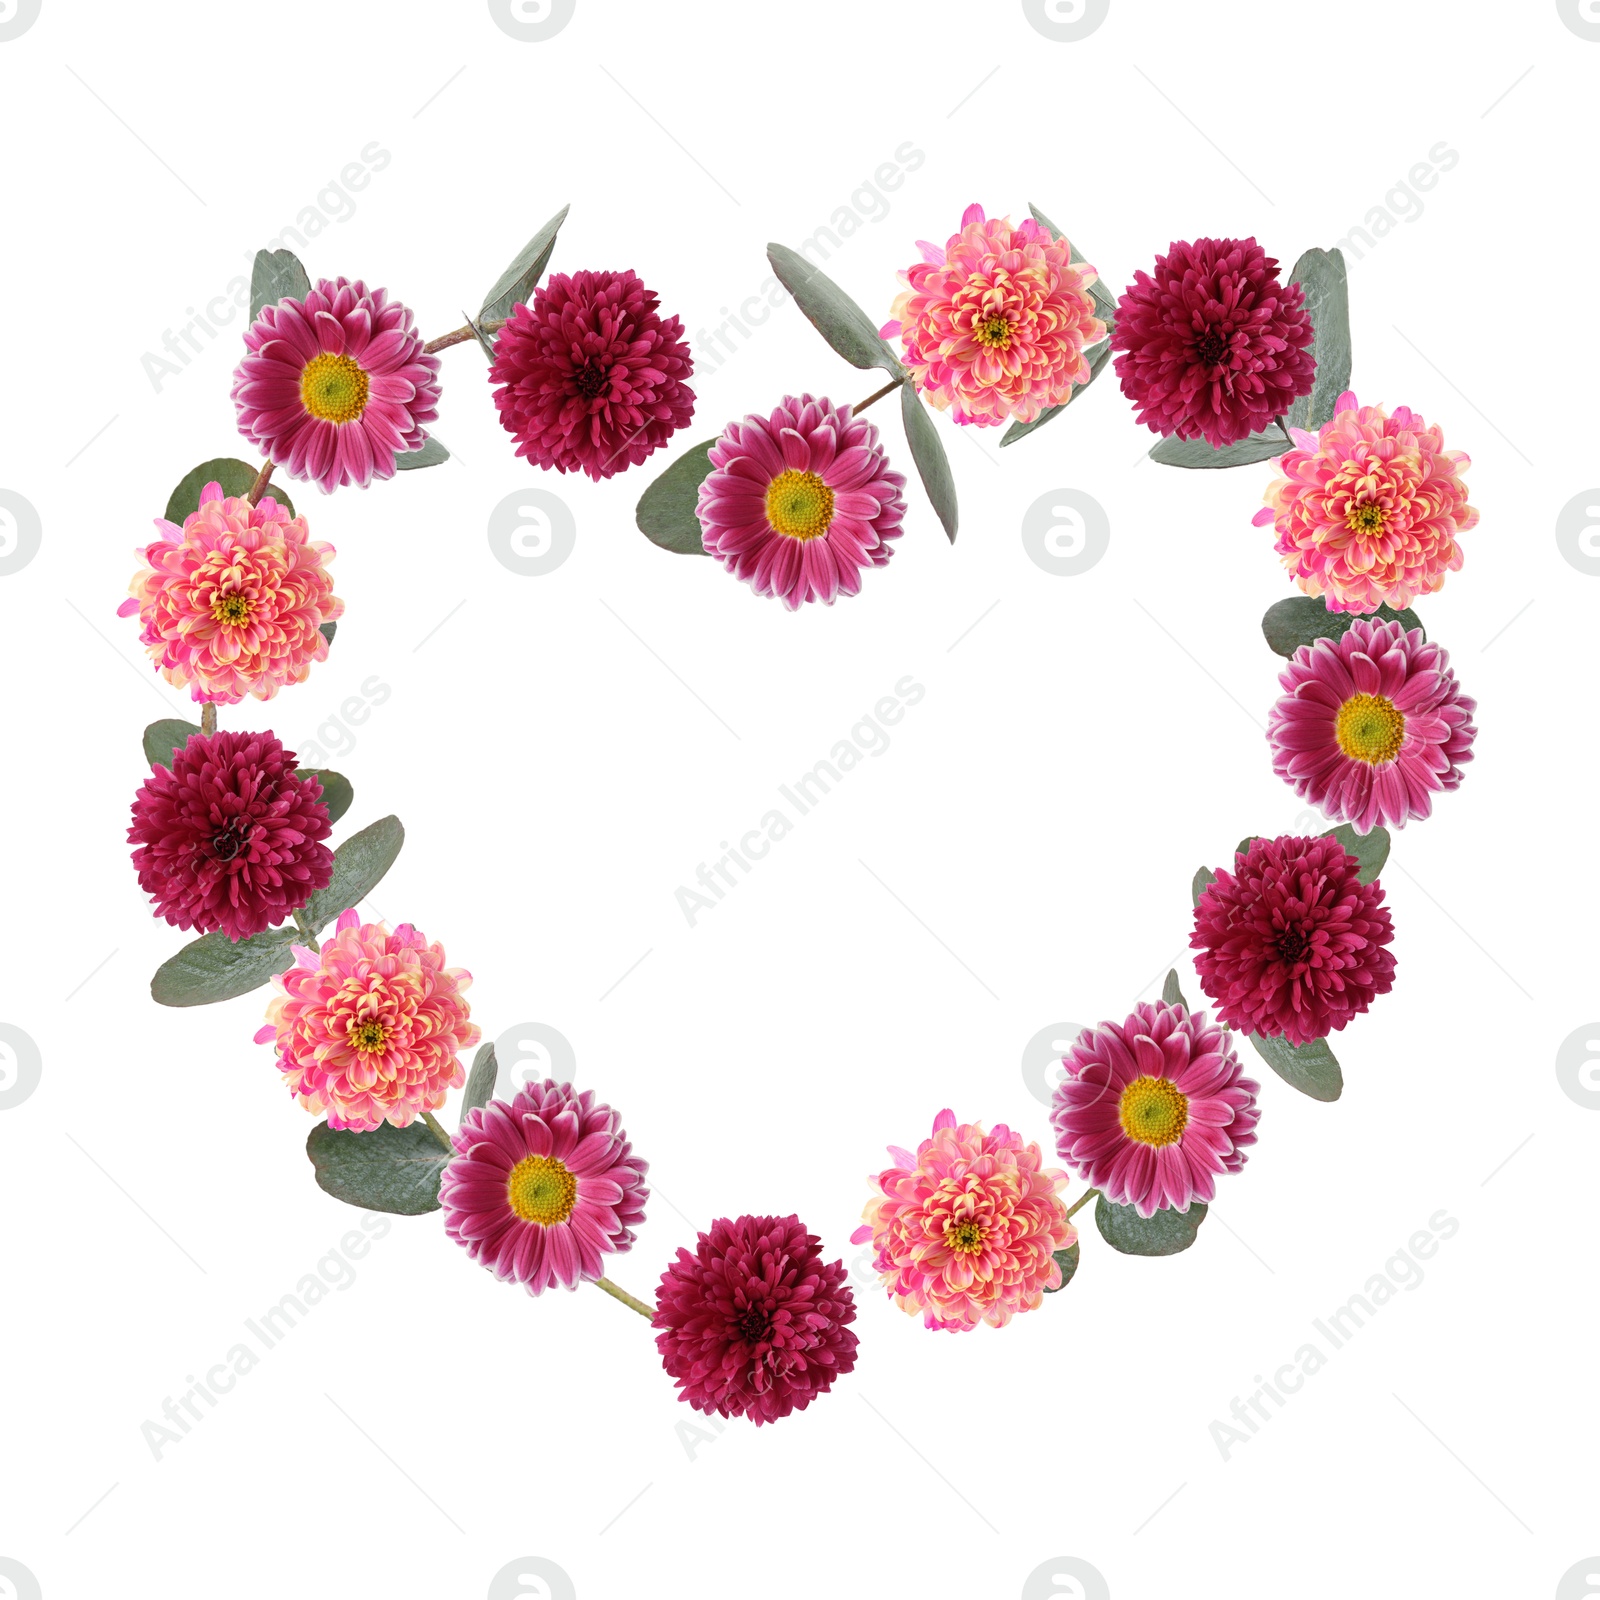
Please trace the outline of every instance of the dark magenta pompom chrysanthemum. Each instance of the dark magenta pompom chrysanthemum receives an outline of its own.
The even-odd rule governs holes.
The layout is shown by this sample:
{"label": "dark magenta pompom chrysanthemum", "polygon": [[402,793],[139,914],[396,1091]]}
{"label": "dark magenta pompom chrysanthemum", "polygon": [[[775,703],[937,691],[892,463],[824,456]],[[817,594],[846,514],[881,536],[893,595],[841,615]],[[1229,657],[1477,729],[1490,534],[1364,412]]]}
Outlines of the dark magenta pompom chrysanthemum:
{"label": "dark magenta pompom chrysanthemum", "polygon": [[1139,270],[1117,304],[1111,343],[1123,392],[1136,408],[1138,420],[1163,436],[1204,440],[1218,448],[1239,442],[1285,414],[1295,399],[1311,392],[1316,368],[1310,349],[1315,334],[1300,285],[1281,283],[1277,263],[1253,239],[1177,241],[1156,262],[1152,275]]}
{"label": "dark magenta pompom chrysanthemum", "polygon": [[142,889],[153,898],[156,914],[179,928],[222,932],[237,941],[283,921],[332,880],[333,855],[324,842],[332,826],[317,778],[296,776],[295,759],[271,733],[223,732],[193,735],[172,755],[170,767],[157,764],[135,797],[128,836]]}
{"label": "dark magenta pompom chrysanthemum", "polygon": [[747,1216],[716,1220],[692,1253],[682,1247],[662,1277],[653,1322],[664,1367],[677,1384],[681,1398],[700,1411],[725,1417],[748,1416],[759,1425],[803,1408],[855,1365],[858,1338],[849,1328],[856,1311],[842,1262],[823,1264],[818,1240],[793,1215],[785,1218]]}
{"label": "dark magenta pompom chrysanthemum", "polygon": [[580,470],[599,481],[642,461],[691,420],[695,396],[686,381],[693,369],[680,318],[661,318],[658,299],[632,271],[582,271],[573,275],[555,274],[536,292],[532,304],[518,304],[497,336],[490,376],[502,424],[517,441],[517,454],[540,466],[565,473]]}
{"label": "dark magenta pompom chrysanthemum", "polygon": [[1221,871],[1197,902],[1192,940],[1200,983],[1226,1023],[1244,1032],[1281,1037],[1296,1047],[1340,1029],[1392,987],[1396,961],[1388,948],[1394,931],[1380,884],[1359,882],[1357,860],[1333,837],[1258,838],[1236,855],[1233,873]]}

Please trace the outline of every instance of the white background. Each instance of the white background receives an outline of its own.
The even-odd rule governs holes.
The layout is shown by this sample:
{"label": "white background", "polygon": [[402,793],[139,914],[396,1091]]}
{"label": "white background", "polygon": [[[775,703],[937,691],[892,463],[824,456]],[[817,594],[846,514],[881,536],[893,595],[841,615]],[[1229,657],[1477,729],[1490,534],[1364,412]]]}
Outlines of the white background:
{"label": "white background", "polygon": [[[1557,1083],[1557,1048],[1600,1011],[1593,978],[1593,628],[1600,584],[1558,552],[1557,514],[1594,482],[1593,109],[1600,54],[1547,4],[1132,4],[1076,44],[1047,40],[1015,4],[579,4],[556,38],[515,42],[483,6],[134,7],[47,0],[34,26],[0,45],[6,195],[1,485],[37,508],[43,548],[0,584],[6,699],[3,1020],[38,1043],[42,1083],[0,1116],[5,1424],[0,1449],[0,1549],[49,1599],[102,1593],[482,1596],[509,1562],[539,1557],[496,1595],[1092,1594],[1048,1562],[1090,1562],[1112,1596],[1548,1595],[1600,1545],[1591,1462],[1596,1112]],[[146,983],[184,937],[148,916],[123,841],[147,721],[192,712],[155,677],[116,608],[173,483],[205,457],[245,453],[228,397],[243,315],[156,387],[143,362],[309,206],[330,219],[300,253],[310,271],[387,285],[434,335],[457,325],[536,226],[570,199],[553,267],[635,268],[695,332],[764,290],[766,240],[799,244],[849,206],[863,220],[825,269],[882,318],[919,238],[945,240],[972,199],[1017,218],[1035,201],[1119,290],[1176,237],[1255,234],[1286,265],[1386,208],[1396,221],[1349,265],[1359,395],[1416,408],[1473,458],[1466,568],[1420,610],[1479,704],[1477,759],[1431,820],[1401,833],[1384,881],[1396,919],[1397,988],[1337,1040],[1348,1086],[1338,1105],[1312,1104],[1265,1071],[1260,1142],[1185,1256],[1119,1258],[1088,1225],[1071,1289],[999,1333],[930,1334],[857,1273],[859,1367],[802,1416],[695,1436],[639,1318],[590,1289],[531,1300],[470,1264],[432,1216],[403,1220],[161,1460],[140,1432],[360,1222],[316,1187],[301,1147],[311,1124],[252,1037],[268,992],[206,1010],[162,1011]],[[612,1275],[640,1295],[713,1215],[795,1211],[843,1257],[885,1143],[916,1145],[940,1108],[1050,1136],[1021,1059],[1041,1028],[1125,1015],[1187,946],[1190,875],[1248,834],[1305,825],[1262,739],[1277,670],[1257,621],[1289,589],[1254,514],[1271,469],[1194,475],[1155,466],[1109,373],[1069,415],[1015,448],[939,420],[961,492],[961,538],[949,548],[917,486],[897,554],[856,599],[790,616],[705,561],[657,551],[633,527],[633,503],[677,449],[805,387],[850,402],[872,390],[785,304],[716,370],[700,359],[696,420],[670,451],[603,485],[537,473],[511,456],[474,345],[446,351],[440,435],[456,459],[363,492],[293,487],[348,605],[330,660],[274,702],[222,710],[223,727],[268,727],[352,778],[351,828],[397,811],[409,842],[367,913],[415,922],[472,973],[486,1037],[535,1021],[572,1041],[578,1080],[620,1108],[657,1190],[638,1243]],[[909,674],[927,691],[891,736],[692,929],[673,898]],[[1286,1362],[1441,1209],[1459,1231],[1228,1461],[1210,1425]],[[543,577],[509,571],[485,536],[492,508],[527,485],[559,494],[579,530],[572,557]],[[1023,548],[1026,509],[1067,488],[1105,508],[1110,550],[1078,577],[1047,572]],[[892,193],[860,188],[905,145],[925,157]],[[1394,188],[1440,144],[1458,157],[1427,192]],[[327,186],[371,145],[391,158],[342,197]],[[894,406],[874,413],[909,471]]]}

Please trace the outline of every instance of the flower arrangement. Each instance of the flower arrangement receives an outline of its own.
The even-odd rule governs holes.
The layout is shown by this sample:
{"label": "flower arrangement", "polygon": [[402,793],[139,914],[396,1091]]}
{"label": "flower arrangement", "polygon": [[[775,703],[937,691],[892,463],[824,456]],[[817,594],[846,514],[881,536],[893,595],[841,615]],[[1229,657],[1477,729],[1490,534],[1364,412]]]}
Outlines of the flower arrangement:
{"label": "flower arrangement", "polygon": [[[1096,1232],[1119,1253],[1158,1257],[1190,1248],[1224,1178],[1241,1174],[1257,1141],[1262,1086],[1243,1070],[1242,1040],[1288,1084],[1319,1101],[1339,1098],[1343,1073],[1328,1044],[1394,987],[1393,922],[1380,879],[1395,828],[1427,817],[1473,755],[1475,705],[1409,606],[1463,566],[1460,538],[1478,523],[1462,479],[1469,460],[1408,407],[1360,406],[1352,393],[1345,270],[1338,251],[1307,251],[1286,277],[1254,238],[1176,241],[1114,301],[1097,271],[1036,207],[1018,224],[972,205],[942,247],[923,242],[882,327],[796,251],[769,246],[773,273],[837,355],[890,381],[852,406],[804,391],[736,421],[673,461],[638,501],[637,524],[662,549],[710,555],[755,593],[793,611],[859,594],[867,571],[888,566],[908,513],[907,484],[868,409],[897,389],[910,461],[949,538],[958,531],[954,484],[932,414],[1018,442],[1062,414],[1110,363],[1138,421],[1162,436],[1151,458],[1188,469],[1278,462],[1259,513],[1299,594],[1272,606],[1261,626],[1285,665],[1267,731],[1273,770],[1335,824],[1326,834],[1244,838],[1226,867],[1200,869],[1191,884],[1193,966],[1216,1017],[1191,1010],[1172,971],[1158,1000],[1081,1032],[1065,1056],[1049,1119],[1058,1167],[1020,1131],[939,1113],[915,1150],[891,1145],[854,1234],[891,1302],[939,1332],[1003,1328],[1076,1280],[1082,1241],[1073,1217],[1093,1200]],[[462,327],[425,341],[408,306],[357,278],[311,279],[288,251],[260,251],[252,277],[252,318],[231,392],[239,432],[267,459],[203,461],[175,488],[123,603],[157,671],[201,705],[201,721],[152,723],[128,833],[136,875],[158,918],[198,935],[154,974],[152,998],[170,1007],[215,1003],[273,986],[261,1029],[287,1093],[315,1119],[306,1150],[320,1188],[345,1203],[406,1215],[434,1213],[472,1262],[532,1296],[591,1283],[649,1321],[662,1367],[682,1400],[703,1412],[765,1424],[804,1410],[855,1367],[857,1305],[843,1266],[795,1214],[718,1217],[664,1267],[652,1303],[635,1298],[606,1274],[634,1246],[650,1200],[649,1167],[597,1091],[550,1078],[496,1099],[498,1064],[467,999],[472,977],[409,923],[364,922],[359,909],[399,856],[405,831],[393,815],[329,844],[355,793],[342,774],[301,767],[272,732],[218,729],[218,707],[271,699],[327,659],[345,603],[333,594],[331,545],[316,541],[273,474],[336,493],[449,459],[432,430],[442,393],[440,351],[475,342],[486,352],[492,402],[519,459],[605,482],[660,452],[694,417],[684,325],[631,270],[545,274],[566,209],[537,232]],[[456,1132],[438,1119],[458,1093]]]}

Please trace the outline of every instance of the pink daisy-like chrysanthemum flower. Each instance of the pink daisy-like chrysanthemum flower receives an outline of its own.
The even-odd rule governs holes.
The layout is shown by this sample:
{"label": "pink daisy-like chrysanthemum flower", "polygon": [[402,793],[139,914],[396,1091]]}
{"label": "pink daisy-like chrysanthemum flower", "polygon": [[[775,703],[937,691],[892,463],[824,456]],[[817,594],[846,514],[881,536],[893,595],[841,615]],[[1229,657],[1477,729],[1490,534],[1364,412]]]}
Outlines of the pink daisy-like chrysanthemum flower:
{"label": "pink daisy-like chrysanthemum flower", "polygon": [[219,930],[237,942],[284,920],[332,880],[333,855],[324,842],[332,828],[318,779],[296,777],[295,758],[271,733],[194,734],[170,757],[170,766],[156,764],[134,799],[128,837],[141,887],[153,899],[157,915],[176,927],[207,933]]}
{"label": "pink daisy-like chrysanthemum flower", "polygon": [[696,395],[686,384],[694,365],[679,317],[661,318],[658,297],[631,271],[582,271],[570,276],[557,273],[538,289],[531,305],[519,303],[497,336],[490,378],[502,424],[518,443],[516,453],[539,466],[564,473],[581,470],[598,482],[642,461],[691,420]]}
{"label": "pink daisy-like chrysanthemum flower", "polygon": [[1138,420],[1159,434],[1187,440],[1203,438],[1216,449],[1234,444],[1271,425],[1314,386],[1315,364],[1310,348],[1315,334],[1300,285],[1280,282],[1278,261],[1265,255],[1255,239],[1203,239],[1174,242],[1149,273],[1140,270],[1117,303],[1111,344],[1123,393],[1134,404]]}
{"label": "pink daisy-like chrysanthemum flower", "polygon": [[922,1141],[914,1154],[896,1146],[888,1147],[895,1164],[872,1179],[876,1192],[863,1211],[865,1222],[852,1236],[852,1243],[872,1243],[875,1267],[896,1304],[908,1314],[922,1313],[925,1327],[961,1332],[983,1323],[1002,1328],[1017,1313],[1040,1307],[1045,1292],[1061,1288],[1062,1275],[1054,1254],[1071,1246],[1078,1237],[1059,1192],[1069,1180],[1066,1172],[1043,1168],[1041,1149],[1000,1123],[987,1133],[981,1124],[959,1124],[948,1108],[935,1118],[931,1137]]}
{"label": "pink daisy-like chrysanthemum flower", "polygon": [[708,452],[713,469],[700,486],[697,508],[705,550],[760,595],[777,595],[790,610],[817,599],[831,605],[839,594],[858,594],[864,569],[888,563],[905,514],[904,476],[890,469],[875,426],[854,416],[851,408],[807,395],[787,396],[769,418],[750,415],[729,425]]}
{"label": "pink daisy-like chrysanthemum flower", "polygon": [[236,370],[233,391],[240,432],[292,478],[316,481],[326,493],[343,485],[368,486],[372,480],[393,477],[397,456],[419,450],[426,441],[426,427],[436,419],[440,390],[438,357],[425,352],[410,310],[386,292],[343,277],[320,280],[302,301],[290,297],[264,307],[245,335],[246,355]]}
{"label": "pink daisy-like chrysanthemum flower", "polygon": [[1380,822],[1392,828],[1431,814],[1433,792],[1458,788],[1478,730],[1472,720],[1476,700],[1461,693],[1446,650],[1399,623],[1357,619],[1338,640],[1322,638],[1297,650],[1278,679],[1285,693],[1272,708],[1267,729],[1276,773],[1335,822],[1347,822],[1364,835]]}
{"label": "pink daisy-like chrysanthemum flower", "polygon": [[1381,406],[1362,407],[1348,390],[1338,400],[1335,413],[1316,434],[1292,429],[1295,446],[1277,462],[1284,475],[1268,486],[1265,507],[1253,519],[1256,526],[1275,524],[1278,552],[1293,579],[1306,594],[1322,598],[1329,611],[1372,613],[1384,604],[1398,611],[1442,587],[1447,573],[1461,569],[1463,558],[1456,537],[1476,526],[1480,513],[1468,503],[1463,474],[1471,460],[1464,452],[1443,450],[1442,431],[1405,406],[1388,415]]}
{"label": "pink daisy-like chrysanthemum flower", "polygon": [[1142,1003],[1123,1024],[1106,1023],[1084,1030],[1063,1062],[1066,1075],[1055,1091],[1052,1115],[1059,1155],[1112,1203],[1135,1208],[1146,1219],[1162,1208],[1187,1212],[1193,1201],[1212,1202],[1216,1174],[1239,1172],[1256,1137],[1258,1083],[1246,1077],[1223,1029],[1179,1005]]}
{"label": "pink daisy-like chrysanthemum flower", "polygon": [[603,1277],[605,1255],[630,1250],[650,1192],[644,1182],[649,1164],[634,1155],[617,1112],[586,1091],[549,1079],[524,1087],[510,1103],[496,1100],[469,1112],[453,1139],[455,1151],[442,1176],[439,1198],[448,1234],[500,1280],[520,1282],[530,1295]]}
{"label": "pink daisy-like chrysanthemum flower", "polygon": [[855,1364],[858,1338],[849,1327],[856,1313],[843,1262],[824,1263],[818,1240],[794,1217],[752,1216],[715,1220],[692,1252],[681,1248],[661,1278],[653,1324],[664,1368],[677,1384],[681,1399],[702,1412],[727,1417],[747,1416],[759,1426],[804,1409]]}
{"label": "pink daisy-like chrysanthemum flower", "polygon": [[1296,1047],[1341,1029],[1392,987],[1396,960],[1388,948],[1394,932],[1380,883],[1361,883],[1358,861],[1333,837],[1257,838],[1236,855],[1233,872],[1220,871],[1198,901],[1191,944],[1200,981],[1224,1023],[1243,1032],[1283,1038]]}
{"label": "pink daisy-like chrysanthemum flower", "polygon": [[327,565],[335,553],[331,544],[310,541],[305,517],[294,517],[269,494],[254,506],[247,499],[223,496],[219,482],[204,487],[198,507],[180,528],[164,518],[155,519],[162,536],[139,552],[147,565],[130,582],[131,598],[120,604],[118,616],[139,615],[142,643],[169,684],[189,688],[194,701],[235,704],[248,694],[264,700],[273,697],[281,686],[306,680],[312,664],[326,658],[329,644],[320,627],[343,616],[344,603],[334,595]]}
{"label": "pink daisy-like chrysanthemum flower", "polygon": [[899,274],[907,289],[897,297],[882,336],[901,338],[905,363],[916,387],[936,408],[949,410],[957,423],[991,427],[1011,420],[1027,424],[1070,398],[1073,387],[1090,379],[1085,350],[1106,338],[1106,324],[1096,316],[1090,289],[1099,276],[1090,264],[1072,262],[1070,245],[1030,218],[1014,227],[1009,218],[986,219],[983,207],[974,203],[963,214],[961,228],[943,248],[918,240],[924,259]]}
{"label": "pink daisy-like chrysanthemum flower", "polygon": [[255,1036],[258,1043],[274,1042],[289,1089],[312,1114],[326,1113],[329,1127],[367,1133],[387,1121],[398,1128],[444,1105],[448,1090],[465,1084],[465,1071],[457,1057],[481,1038],[464,995],[472,976],[463,969],[446,967],[442,945],[428,945],[412,925],[361,924],[354,908],[340,914],[334,936],[317,949],[293,945],[295,964],[272,981],[280,993],[267,1008],[267,1024]]}

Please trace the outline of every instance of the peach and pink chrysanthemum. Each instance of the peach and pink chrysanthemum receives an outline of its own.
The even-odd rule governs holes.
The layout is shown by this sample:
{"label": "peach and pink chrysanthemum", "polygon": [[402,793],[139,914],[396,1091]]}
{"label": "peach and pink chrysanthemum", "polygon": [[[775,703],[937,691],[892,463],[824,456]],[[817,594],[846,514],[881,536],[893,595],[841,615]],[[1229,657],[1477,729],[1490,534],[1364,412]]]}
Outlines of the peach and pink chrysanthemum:
{"label": "peach and pink chrysanthemum", "polygon": [[1278,551],[1289,574],[1307,595],[1323,598],[1329,611],[1373,613],[1381,604],[1399,610],[1442,587],[1448,572],[1459,570],[1464,560],[1456,537],[1476,526],[1480,513],[1468,503],[1463,474],[1471,460],[1464,452],[1443,449],[1442,431],[1403,405],[1390,414],[1380,406],[1361,406],[1348,390],[1317,434],[1292,429],[1295,446],[1277,462],[1284,475],[1270,485],[1254,524],[1276,526]]}
{"label": "peach and pink chrysanthemum", "polygon": [[957,1124],[953,1111],[944,1109],[914,1154],[893,1145],[888,1150],[895,1164],[872,1179],[878,1192],[862,1212],[866,1223],[852,1235],[852,1243],[872,1243],[876,1270],[902,1311],[922,1314],[926,1327],[960,1332],[983,1323],[1002,1328],[1016,1313],[1040,1307],[1044,1293],[1061,1288],[1061,1269],[1053,1256],[1078,1238],[1059,1192],[1069,1180],[1065,1171],[1043,1168],[1041,1150],[1001,1123],[988,1132],[979,1124]]}
{"label": "peach and pink chrysanthemum", "polygon": [[312,664],[327,658],[328,643],[320,628],[344,614],[326,564],[336,554],[331,544],[310,541],[306,522],[269,495],[253,506],[246,498],[223,496],[219,482],[206,484],[197,509],[179,527],[164,518],[154,519],[162,536],[140,552],[147,565],[135,576],[117,615],[139,615],[142,643],[168,683],[189,688],[194,701],[236,704],[248,694],[265,701],[285,685],[306,680]]}
{"label": "peach and pink chrysanthemum", "polygon": [[892,320],[880,330],[885,338],[899,336],[915,387],[938,409],[949,409],[956,423],[992,426],[1009,421],[1032,422],[1049,408],[1067,403],[1074,386],[1089,381],[1085,350],[1106,338],[1106,324],[1096,316],[1090,288],[1099,275],[1088,263],[1072,262],[1070,245],[1030,218],[1014,226],[1008,218],[986,219],[981,204],[966,209],[961,228],[943,248],[918,240],[924,259],[899,274],[907,287],[892,305]]}
{"label": "peach and pink chrysanthemum", "polygon": [[449,1089],[463,1086],[466,1072],[457,1057],[482,1037],[464,995],[472,976],[463,969],[446,967],[443,946],[427,943],[412,925],[361,924],[356,910],[341,913],[334,936],[318,950],[294,945],[295,965],[273,980],[280,993],[267,1008],[268,1023],[255,1036],[257,1043],[273,1042],[290,1090],[310,1113],[326,1114],[330,1128],[369,1132],[386,1122],[404,1128],[424,1112],[442,1108]]}

